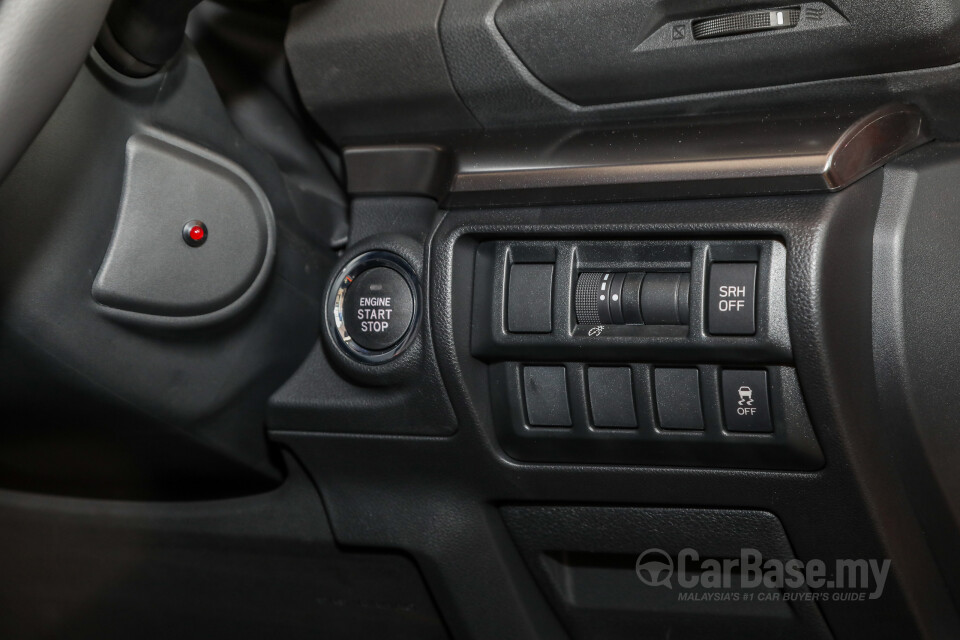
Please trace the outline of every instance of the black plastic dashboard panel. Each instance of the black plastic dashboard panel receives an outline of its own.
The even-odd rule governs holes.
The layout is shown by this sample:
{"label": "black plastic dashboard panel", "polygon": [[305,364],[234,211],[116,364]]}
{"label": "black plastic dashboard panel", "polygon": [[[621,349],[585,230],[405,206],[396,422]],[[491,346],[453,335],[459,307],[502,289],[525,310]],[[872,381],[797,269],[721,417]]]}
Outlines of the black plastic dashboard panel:
{"label": "black plastic dashboard panel", "polygon": [[311,479],[293,457],[284,453],[285,481],[272,491],[233,499],[160,502],[85,500],[0,490],[0,564],[4,567],[0,590],[0,638],[68,638],[72,640],[102,640],[115,639],[165,640],[180,635],[194,638],[252,640],[281,636],[286,640],[311,640],[321,636],[329,640],[376,638],[443,640],[450,637],[414,562],[400,554],[347,551],[337,545]]}
{"label": "black plastic dashboard panel", "polygon": [[637,555],[648,549],[658,549],[673,559],[685,548],[697,548],[704,558],[735,558],[744,544],[744,532],[749,531],[750,544],[766,558],[786,560],[796,557],[783,526],[773,513],[758,510],[561,505],[534,505],[508,504],[499,510],[525,561],[573,638],[580,640],[632,640],[638,637],[638,628],[649,634],[643,637],[824,639],[833,637],[814,602],[799,598],[789,603],[772,595],[768,587],[762,586],[751,596],[741,591],[738,598],[717,603],[708,598],[679,601],[673,589],[653,588],[636,579]]}
{"label": "black plastic dashboard panel", "polygon": [[[805,107],[811,110],[842,104],[862,111],[892,102],[917,102],[928,114],[938,114],[935,134],[942,139],[960,135],[951,118],[960,66],[946,66],[956,59],[957,6],[947,0],[877,2],[873,0],[801,3],[809,9],[824,9],[823,26],[698,41],[687,46],[655,46],[659,29],[672,33],[671,21],[686,21],[746,8],[782,6],[774,3],[690,0],[680,3],[657,0],[524,3],[533,15],[529,29],[565,25],[565,31],[524,44],[528,56],[545,55],[565,42],[568,47],[551,65],[564,65],[557,71],[578,81],[601,85],[590,104],[573,102],[556,91],[523,60],[497,27],[511,7],[500,0],[447,0],[442,5],[411,0],[323,0],[296,6],[286,44],[294,78],[309,112],[339,144],[418,142],[423,133],[475,131],[550,125],[578,126],[679,116],[781,111]],[[788,59],[762,78],[752,71],[767,66],[766,60]],[[667,97],[651,98],[660,86],[675,87]],[[611,102],[610,92],[633,95],[628,100]],[[367,20],[347,22],[352,11],[362,12]],[[584,43],[569,48],[569,41],[581,38]],[[734,59],[721,70],[710,67]],[[639,62],[649,57],[657,66]],[[589,77],[580,69],[592,66]],[[641,44],[649,50],[633,52]]]}
{"label": "black plastic dashboard panel", "polygon": [[[403,126],[409,133],[426,131],[471,128],[477,124],[458,96],[448,75],[437,28],[445,0],[353,0],[329,2],[325,1],[299,4],[293,9],[290,27],[286,37],[286,49],[295,75],[312,77],[315,82],[298,81],[298,89],[312,113],[329,133],[350,130],[357,123],[380,119],[389,111],[415,113],[405,107],[414,107],[416,115]],[[402,97],[411,93],[412,101]]]}
{"label": "black plastic dashboard panel", "polygon": [[[360,361],[346,353],[331,327],[332,316],[325,314],[321,336],[296,373],[271,397],[266,420],[270,428],[291,431],[426,436],[448,436],[457,430],[458,422],[443,384],[431,344],[432,318],[425,308],[409,346],[393,358],[376,363]],[[425,198],[357,198],[351,206],[351,243],[332,270],[334,274],[358,257],[372,251],[387,251],[399,257],[414,270],[416,280],[422,284],[423,301],[426,306],[433,294],[425,284],[428,271],[424,266],[424,246],[437,216],[436,202]]]}
{"label": "black plastic dashboard panel", "polygon": [[[576,104],[603,104],[721,90],[742,89],[822,79],[945,65],[960,60],[960,9],[948,0],[928,0],[804,2],[786,3],[767,0],[690,0],[678,3],[667,0],[596,0],[586,3],[557,0],[504,0],[495,13],[496,25],[512,49],[538,79]],[[702,40],[694,37],[694,22],[735,11],[797,7],[801,13],[796,28]]]}
{"label": "black plastic dashboard panel", "polygon": [[[929,552],[877,427],[879,410],[872,384],[872,337],[860,328],[870,324],[873,226],[886,174],[877,172],[835,194],[447,211],[429,239],[430,262],[424,278],[433,347],[459,427],[447,437],[410,438],[337,433],[302,433],[274,425],[273,438],[290,446],[314,476],[330,513],[332,527],[340,544],[394,548],[409,552],[419,563],[456,638],[514,637],[527,639],[564,636],[529,574],[517,570],[517,553],[496,513],[503,504],[727,508],[768,511],[779,517],[798,558],[891,558],[893,566],[882,600],[817,603],[827,625],[835,637],[918,637],[920,624],[952,635],[939,568]],[[524,238],[547,243],[620,241],[782,242],[786,250],[786,287],[792,364],[771,365],[795,368],[809,418],[826,463],[814,471],[715,468],[659,464],[611,464],[519,460],[509,454],[499,436],[498,412],[491,399],[490,364],[471,353],[475,295],[498,284],[489,280],[475,285],[477,249],[485,243],[512,243]],[[546,360],[502,357],[501,362],[546,366],[591,364],[588,348],[579,357]],[[634,360],[618,359],[640,369],[651,362],[639,355]],[[429,393],[434,381],[413,382]],[[599,357],[594,364],[612,364]]]}

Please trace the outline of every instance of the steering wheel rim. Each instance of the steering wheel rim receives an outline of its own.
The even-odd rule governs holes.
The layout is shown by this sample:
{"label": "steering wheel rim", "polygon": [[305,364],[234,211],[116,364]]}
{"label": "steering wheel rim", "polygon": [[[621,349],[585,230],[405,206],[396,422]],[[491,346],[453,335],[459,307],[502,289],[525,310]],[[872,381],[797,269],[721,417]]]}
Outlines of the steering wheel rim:
{"label": "steering wheel rim", "polygon": [[0,131],[4,132],[0,139],[0,183],[7,176],[56,108],[76,76],[98,34],[110,5],[110,0],[81,0],[73,2],[58,0],[0,0]]}

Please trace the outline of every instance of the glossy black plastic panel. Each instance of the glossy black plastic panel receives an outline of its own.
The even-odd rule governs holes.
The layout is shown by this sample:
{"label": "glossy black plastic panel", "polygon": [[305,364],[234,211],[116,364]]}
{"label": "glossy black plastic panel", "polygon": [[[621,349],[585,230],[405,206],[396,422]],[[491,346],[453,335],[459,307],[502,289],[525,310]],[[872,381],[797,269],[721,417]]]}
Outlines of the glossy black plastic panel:
{"label": "glossy black plastic panel", "polygon": [[[896,156],[930,140],[922,113],[915,106],[893,104],[869,111],[819,113],[814,116],[785,113],[674,119],[616,128],[545,128],[470,136],[426,135],[423,140],[431,143],[346,147],[344,154],[349,190],[356,195],[420,192],[451,207],[661,199],[841,190]],[[408,176],[402,185],[396,177]]]}

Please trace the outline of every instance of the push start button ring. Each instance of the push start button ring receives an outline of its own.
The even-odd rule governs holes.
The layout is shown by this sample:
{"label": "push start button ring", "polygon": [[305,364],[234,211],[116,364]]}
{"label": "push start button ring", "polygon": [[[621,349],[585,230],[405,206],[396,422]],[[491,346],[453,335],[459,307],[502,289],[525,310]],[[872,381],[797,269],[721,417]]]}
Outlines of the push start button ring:
{"label": "push start button ring", "polygon": [[[353,358],[365,363],[372,364],[384,363],[398,356],[410,345],[416,335],[421,315],[420,292],[418,279],[414,271],[404,259],[393,253],[385,251],[373,251],[359,255],[346,264],[333,281],[328,293],[327,318],[338,346]],[[350,332],[350,325],[355,324],[349,321],[347,315],[351,311],[347,308],[350,297],[348,292],[362,274],[377,268],[386,268],[400,276],[408,288],[410,293],[409,318],[406,328],[392,344],[381,349],[371,349],[360,344]],[[390,322],[403,322],[403,318],[391,315]]]}

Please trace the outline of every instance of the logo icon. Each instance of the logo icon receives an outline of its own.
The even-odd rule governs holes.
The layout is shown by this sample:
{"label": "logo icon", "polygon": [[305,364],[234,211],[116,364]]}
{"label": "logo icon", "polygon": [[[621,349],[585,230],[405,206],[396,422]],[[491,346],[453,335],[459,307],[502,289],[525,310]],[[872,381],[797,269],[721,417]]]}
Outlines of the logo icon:
{"label": "logo icon", "polygon": [[675,40],[681,40],[685,38],[686,34],[686,24],[677,24],[673,25],[672,32],[672,38]]}
{"label": "logo icon", "polygon": [[652,548],[645,551],[638,557],[635,568],[638,578],[645,584],[649,586],[665,586],[672,590],[673,586],[670,580],[674,571],[674,563],[672,557],[661,549]]}
{"label": "logo icon", "polygon": [[597,337],[601,335],[603,331],[604,327],[603,325],[599,325],[592,328],[588,331],[588,336],[593,337]]}
{"label": "logo icon", "polygon": [[738,391],[740,399],[738,403],[740,406],[747,405],[752,405],[754,401],[752,394],[753,394],[752,389],[748,386],[741,386]]}

